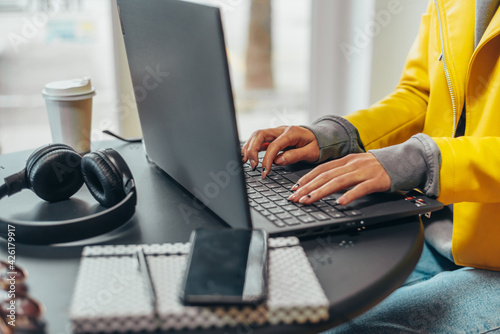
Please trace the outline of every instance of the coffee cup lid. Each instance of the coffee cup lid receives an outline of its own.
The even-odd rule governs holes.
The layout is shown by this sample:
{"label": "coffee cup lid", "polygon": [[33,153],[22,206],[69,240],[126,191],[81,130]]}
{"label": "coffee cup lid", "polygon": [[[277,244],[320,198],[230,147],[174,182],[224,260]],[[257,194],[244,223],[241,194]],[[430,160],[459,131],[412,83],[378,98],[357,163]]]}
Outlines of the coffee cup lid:
{"label": "coffee cup lid", "polygon": [[74,79],[47,83],[42,91],[43,97],[47,99],[68,100],[78,100],[83,98],[87,98],[95,95],[95,90],[92,86],[90,77],[83,77],[85,78]]}

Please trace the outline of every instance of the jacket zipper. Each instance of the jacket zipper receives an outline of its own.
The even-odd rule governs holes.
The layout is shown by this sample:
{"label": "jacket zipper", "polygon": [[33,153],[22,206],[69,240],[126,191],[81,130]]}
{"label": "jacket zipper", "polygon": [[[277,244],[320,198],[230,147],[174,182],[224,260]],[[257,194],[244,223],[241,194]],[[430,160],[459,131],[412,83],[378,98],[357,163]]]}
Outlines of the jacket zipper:
{"label": "jacket zipper", "polygon": [[440,33],[441,51],[440,60],[442,61],[446,79],[448,87],[452,102],[453,122],[452,137],[455,137],[457,112],[456,102],[455,98],[456,98],[453,87],[449,70],[447,65],[446,60],[444,45],[443,32],[440,14],[439,7],[436,0],[434,0],[435,5],[437,12],[438,21]]}

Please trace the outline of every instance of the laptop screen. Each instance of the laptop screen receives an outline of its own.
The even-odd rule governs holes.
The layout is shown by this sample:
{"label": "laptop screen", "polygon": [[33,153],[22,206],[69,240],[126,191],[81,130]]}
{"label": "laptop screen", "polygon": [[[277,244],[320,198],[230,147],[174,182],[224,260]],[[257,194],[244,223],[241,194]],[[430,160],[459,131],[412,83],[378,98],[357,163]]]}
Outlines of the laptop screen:
{"label": "laptop screen", "polygon": [[242,169],[241,154],[220,13],[217,8],[175,0],[117,0],[125,45],[148,159],[159,167],[232,227],[251,228],[251,223],[248,202]]}

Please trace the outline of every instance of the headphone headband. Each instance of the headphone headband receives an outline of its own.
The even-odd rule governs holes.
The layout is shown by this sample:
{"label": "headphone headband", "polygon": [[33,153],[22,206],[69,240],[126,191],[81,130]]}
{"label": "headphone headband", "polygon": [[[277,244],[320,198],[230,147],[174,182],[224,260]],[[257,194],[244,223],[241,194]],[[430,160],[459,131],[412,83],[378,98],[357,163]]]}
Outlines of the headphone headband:
{"label": "headphone headband", "polygon": [[8,224],[14,226],[16,231],[16,242],[28,244],[44,245],[70,242],[93,237],[109,232],[125,223],[134,215],[137,198],[135,190],[132,190],[124,199],[115,206],[98,213],[83,217],[59,221],[50,221],[30,222],[17,220],[3,219],[0,218],[0,237],[7,239]]}

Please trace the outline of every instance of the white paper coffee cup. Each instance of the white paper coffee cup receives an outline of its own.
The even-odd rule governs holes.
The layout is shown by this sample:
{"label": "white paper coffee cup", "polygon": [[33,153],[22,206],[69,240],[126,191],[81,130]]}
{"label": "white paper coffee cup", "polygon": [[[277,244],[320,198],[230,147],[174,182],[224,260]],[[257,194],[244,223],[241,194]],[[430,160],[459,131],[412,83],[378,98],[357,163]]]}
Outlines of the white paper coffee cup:
{"label": "white paper coffee cup", "polygon": [[86,153],[90,151],[90,141],[92,110],[92,97],[96,94],[89,77],[84,78],[47,83],[41,94],[45,98],[53,142],[66,144],[70,146],[80,153]]}

